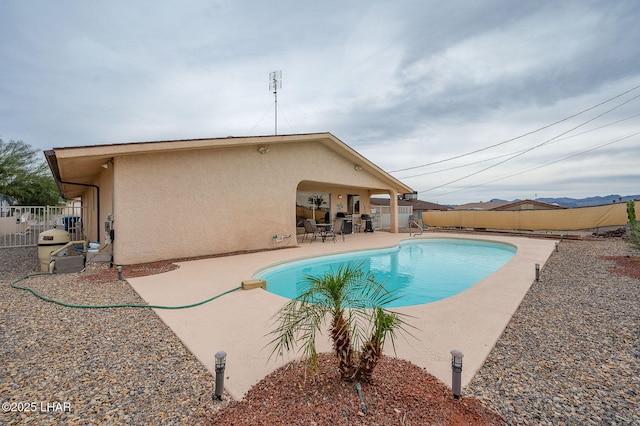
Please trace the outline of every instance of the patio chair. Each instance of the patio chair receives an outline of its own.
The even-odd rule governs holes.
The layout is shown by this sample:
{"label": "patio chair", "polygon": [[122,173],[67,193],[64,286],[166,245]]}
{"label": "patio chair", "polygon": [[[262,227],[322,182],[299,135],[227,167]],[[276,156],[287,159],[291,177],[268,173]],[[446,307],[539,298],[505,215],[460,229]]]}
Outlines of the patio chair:
{"label": "patio chair", "polygon": [[356,215],[354,215],[353,218],[353,226],[356,233],[362,232],[361,231],[362,223],[362,219],[360,216]]}
{"label": "patio chair", "polygon": [[304,220],[303,224],[304,228],[304,232],[302,241],[303,243],[307,235],[311,235],[310,239],[310,243],[316,238],[318,234],[318,230],[314,219],[306,219],[308,220]]}
{"label": "patio chair", "polygon": [[339,233],[342,237],[343,242],[345,241],[344,224],[344,218],[337,218],[334,222],[333,227],[329,230],[327,232],[323,239],[324,241],[324,238],[331,237],[335,244],[336,240],[336,237]]}

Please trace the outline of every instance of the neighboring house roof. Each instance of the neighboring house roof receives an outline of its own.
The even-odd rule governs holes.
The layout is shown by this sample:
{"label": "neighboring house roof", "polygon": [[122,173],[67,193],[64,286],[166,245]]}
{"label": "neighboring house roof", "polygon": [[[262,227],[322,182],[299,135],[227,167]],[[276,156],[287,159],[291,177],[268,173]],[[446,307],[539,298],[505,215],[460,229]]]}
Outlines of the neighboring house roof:
{"label": "neighboring house roof", "polygon": [[204,149],[218,149],[228,147],[254,145],[268,150],[270,145],[293,143],[300,141],[316,141],[353,162],[354,166],[358,170],[366,170],[396,188],[401,192],[411,193],[412,189],[380,168],[333,135],[328,133],[321,133],[246,137],[234,137],[146,142],[140,142],[59,148],[55,148],[44,152],[46,158],[62,196],[66,198],[72,198],[80,195],[87,188],[78,185],[90,185],[99,176],[101,167],[115,157],[172,151]]}
{"label": "neighboring house roof", "polygon": [[512,202],[479,202],[477,203],[468,203],[460,205],[454,207],[454,210],[491,210],[497,207],[500,207],[504,205],[510,204]]}
{"label": "neighboring house roof", "polygon": [[497,206],[491,210],[497,211],[514,210],[546,210],[561,209],[565,209],[566,207],[554,204],[527,199],[509,203],[505,204],[507,205]]}
{"label": "neighboring house roof", "polygon": [[[399,206],[412,206],[414,210],[425,210],[429,211],[438,210],[443,211],[450,210],[450,207],[429,202],[420,200],[405,200],[401,199],[397,201]],[[372,205],[386,206],[390,206],[390,200],[387,198],[378,198],[372,197],[370,201]]]}
{"label": "neighboring house roof", "polygon": [[525,210],[563,209],[565,207],[554,204],[547,203],[534,200],[519,200],[514,202],[510,201],[492,202],[469,203],[461,205],[455,207],[455,210],[481,210],[502,211]]}

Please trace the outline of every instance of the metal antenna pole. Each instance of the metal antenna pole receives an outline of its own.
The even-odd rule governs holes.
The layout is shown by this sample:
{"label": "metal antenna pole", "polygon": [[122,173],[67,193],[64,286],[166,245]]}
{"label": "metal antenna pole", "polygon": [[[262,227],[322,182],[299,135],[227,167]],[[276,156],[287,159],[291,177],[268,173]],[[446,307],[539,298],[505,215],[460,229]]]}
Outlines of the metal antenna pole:
{"label": "metal antenna pole", "polygon": [[283,86],[281,81],[282,77],[282,70],[278,70],[270,73],[269,78],[270,82],[269,86],[269,90],[271,90],[274,92],[275,106],[275,135],[277,135],[277,90]]}

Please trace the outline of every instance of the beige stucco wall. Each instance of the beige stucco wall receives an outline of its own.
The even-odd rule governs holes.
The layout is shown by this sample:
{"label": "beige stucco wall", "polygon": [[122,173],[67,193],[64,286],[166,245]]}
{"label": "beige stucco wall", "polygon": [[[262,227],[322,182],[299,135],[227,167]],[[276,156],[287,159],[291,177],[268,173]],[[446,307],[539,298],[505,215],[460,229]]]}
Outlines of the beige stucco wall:
{"label": "beige stucco wall", "polygon": [[445,227],[478,228],[516,230],[580,230],[611,226],[624,226],[628,220],[626,209],[626,203],[619,203],[603,206],[556,210],[491,211],[469,211],[423,212],[422,217],[423,223],[430,226]]}
{"label": "beige stucco wall", "polygon": [[20,216],[10,216],[8,217],[0,217],[0,236],[8,235],[9,234],[13,234],[22,230],[20,220]]}
{"label": "beige stucco wall", "polygon": [[363,189],[362,203],[367,203],[370,193],[393,193],[393,188],[365,170],[356,171],[352,162],[320,143],[302,141],[285,144],[269,144],[269,153],[261,154],[257,145],[234,146],[115,157],[113,165],[115,191],[111,194],[106,188],[110,186],[110,178],[105,171],[101,178],[101,221],[105,221],[112,194],[115,233],[114,260],[115,264],[131,264],[167,259],[274,247],[272,235],[291,235],[295,245],[295,208],[296,192],[300,187],[316,182],[324,182],[334,198],[338,196],[337,187],[345,193],[357,193],[354,188]]}

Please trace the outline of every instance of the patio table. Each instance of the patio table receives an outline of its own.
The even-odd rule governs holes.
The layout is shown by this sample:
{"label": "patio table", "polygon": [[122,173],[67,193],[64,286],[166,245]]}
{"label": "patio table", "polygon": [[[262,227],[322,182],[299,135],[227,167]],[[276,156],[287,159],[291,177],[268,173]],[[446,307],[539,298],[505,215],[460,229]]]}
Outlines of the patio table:
{"label": "patio table", "polygon": [[322,239],[322,242],[325,242],[328,232],[330,232],[332,227],[332,224],[328,223],[322,223],[318,224],[317,222],[316,226]]}

